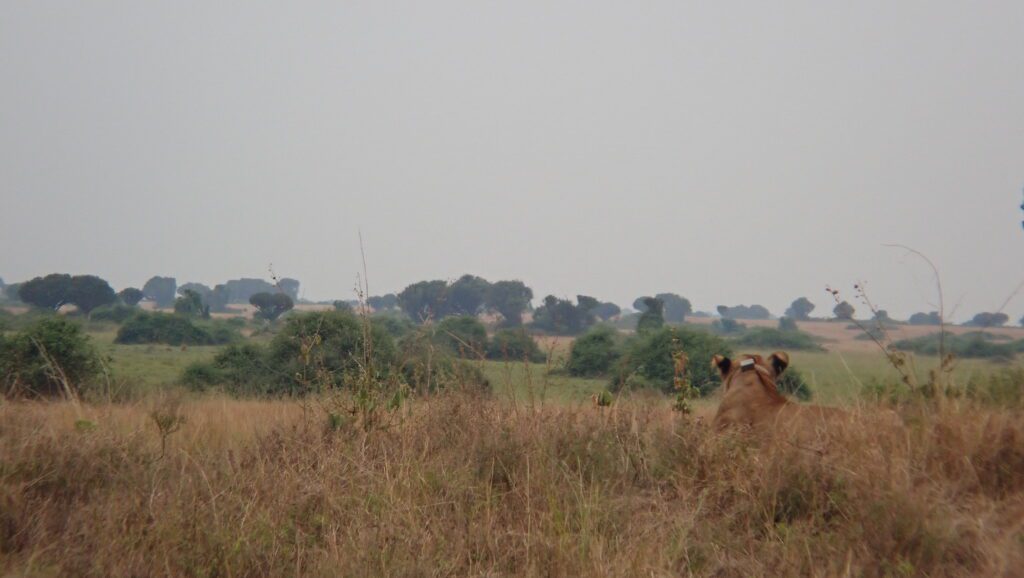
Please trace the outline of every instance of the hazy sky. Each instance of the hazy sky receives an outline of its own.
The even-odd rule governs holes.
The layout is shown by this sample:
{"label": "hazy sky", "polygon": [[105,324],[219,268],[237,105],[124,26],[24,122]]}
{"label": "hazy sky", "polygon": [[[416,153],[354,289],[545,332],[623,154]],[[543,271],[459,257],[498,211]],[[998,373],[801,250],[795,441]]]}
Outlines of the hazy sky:
{"label": "hazy sky", "polygon": [[[10,282],[56,271],[100,274],[118,288],[140,284],[156,273],[208,284],[240,276],[265,277],[268,263],[281,275],[299,278],[309,299],[350,298],[360,266],[358,229],[364,237],[372,293],[396,291],[417,280],[473,273],[491,279],[520,278],[542,296],[584,293],[628,305],[639,294],[670,291],[687,295],[698,309],[759,301],[777,314],[801,294],[830,311],[824,287],[867,280],[873,298],[895,316],[930,309],[935,296],[927,269],[884,243],[905,243],[929,255],[941,269],[950,305],[959,304],[958,318],[997,308],[1024,278],[1024,233],[1020,225],[1024,160],[1024,1],[615,2],[385,2],[50,2],[34,0],[0,3],[0,276]],[[1006,308],[1014,321],[1024,313],[1023,295]]]}

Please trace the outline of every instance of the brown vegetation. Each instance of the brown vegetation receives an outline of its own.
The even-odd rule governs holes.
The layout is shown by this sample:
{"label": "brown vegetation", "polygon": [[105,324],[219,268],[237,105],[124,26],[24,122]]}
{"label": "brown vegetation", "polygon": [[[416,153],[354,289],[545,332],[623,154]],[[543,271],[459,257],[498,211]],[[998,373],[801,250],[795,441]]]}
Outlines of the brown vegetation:
{"label": "brown vegetation", "polygon": [[[1019,412],[981,408],[965,402],[902,408],[907,428],[896,435],[876,427],[877,406],[865,406],[828,438],[836,451],[813,453],[791,445],[755,445],[745,437],[715,433],[695,419],[672,412],[664,401],[620,400],[611,408],[553,406],[530,408],[464,394],[449,394],[409,405],[385,428],[366,431],[308,405],[206,398],[180,404],[76,406],[70,403],[6,403],[0,407],[0,574],[71,576],[192,575],[223,576],[340,575],[714,575],[718,576],[841,575],[1014,575],[1024,564],[1024,420]],[[162,434],[156,424],[177,424]]]}

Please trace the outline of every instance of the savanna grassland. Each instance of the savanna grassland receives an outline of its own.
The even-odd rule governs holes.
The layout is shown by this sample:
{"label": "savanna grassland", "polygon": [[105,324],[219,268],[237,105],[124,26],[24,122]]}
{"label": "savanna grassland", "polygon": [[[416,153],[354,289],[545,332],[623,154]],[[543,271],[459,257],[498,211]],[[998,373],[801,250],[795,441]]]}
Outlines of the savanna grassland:
{"label": "savanna grassland", "polygon": [[[539,339],[546,362],[471,360],[491,384],[490,393],[454,383],[442,390],[410,396],[394,408],[353,411],[353,394],[342,392],[272,399],[230,397],[218,391],[195,394],[178,386],[185,367],[214,359],[224,346],[116,345],[111,327],[91,326],[88,335],[108,360],[111,376],[105,393],[77,401],[17,400],[0,404],[0,571],[11,576],[462,576],[1019,576],[1024,565],[1024,421],[1019,364],[960,359],[952,371],[948,396],[877,395],[901,379],[880,353],[832,342],[822,351],[793,351],[791,357],[813,391],[813,402],[847,407],[850,416],[815,434],[813,444],[754,438],[739,432],[713,432],[708,425],[717,398],[695,399],[691,414],[673,410],[670,397],[654,392],[618,392],[608,408],[592,405],[591,396],[607,389],[608,379],[572,377],[563,369],[572,339]],[[1019,393],[1000,403],[960,393],[967,384],[999,381]],[[915,357],[916,371],[925,379],[936,358]],[[246,338],[266,343],[271,337],[257,333]]]}

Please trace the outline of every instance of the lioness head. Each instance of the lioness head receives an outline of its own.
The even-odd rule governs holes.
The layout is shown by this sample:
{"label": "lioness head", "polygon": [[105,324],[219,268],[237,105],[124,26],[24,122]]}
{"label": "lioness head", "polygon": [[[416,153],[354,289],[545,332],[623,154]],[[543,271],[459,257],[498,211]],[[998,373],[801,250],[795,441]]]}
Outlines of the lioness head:
{"label": "lioness head", "polygon": [[780,351],[770,355],[767,360],[758,355],[744,355],[735,361],[721,355],[715,355],[712,359],[712,368],[720,373],[724,392],[741,391],[754,387],[766,389],[772,394],[779,395],[774,383],[789,365],[789,358],[786,353]]}

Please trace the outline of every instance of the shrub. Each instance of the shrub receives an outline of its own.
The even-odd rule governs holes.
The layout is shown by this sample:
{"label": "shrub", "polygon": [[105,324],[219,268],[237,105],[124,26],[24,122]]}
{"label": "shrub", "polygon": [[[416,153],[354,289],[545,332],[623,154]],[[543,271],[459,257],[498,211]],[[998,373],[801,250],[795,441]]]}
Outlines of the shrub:
{"label": "shrub", "polygon": [[732,351],[729,343],[719,337],[709,333],[686,328],[665,328],[654,333],[633,339],[618,363],[612,385],[613,391],[637,385],[653,387],[665,392],[670,392],[674,389],[675,366],[673,354],[681,351],[686,354],[688,360],[684,377],[704,396],[718,386],[720,379],[717,373],[711,369],[711,357],[716,354],[730,355]]}
{"label": "shrub", "polygon": [[543,362],[546,358],[534,339],[523,328],[513,329],[498,330],[491,339],[487,349],[487,359],[502,360],[514,360],[519,361],[526,360],[532,362]]}
{"label": "shrub", "polygon": [[442,389],[458,389],[489,390],[490,384],[477,365],[456,358],[447,347],[434,347],[436,335],[431,334],[430,329],[424,329],[403,339],[398,351],[396,364],[403,381],[414,391],[421,393],[433,392]]}
{"label": "shrub", "polygon": [[772,328],[756,327],[751,329],[743,335],[735,339],[735,343],[743,346],[762,349],[772,348],[811,351],[822,351],[823,349],[810,334],[799,331],[785,331]]}
{"label": "shrub", "polygon": [[618,346],[617,332],[610,328],[602,326],[592,330],[575,340],[571,347],[567,367],[569,374],[576,376],[594,376],[607,375],[621,356]]}
{"label": "shrub", "polygon": [[[946,334],[945,339],[945,348],[947,353],[952,353],[958,357],[965,358],[1011,359],[1018,350],[1015,343],[994,343],[976,335],[969,336]],[[921,337],[897,341],[893,345],[894,349],[925,355],[937,355],[939,351],[940,339],[940,333],[934,333]]]}
{"label": "shrub", "polygon": [[799,331],[799,327],[795,320],[791,317],[780,317],[778,324],[778,330],[783,331]]}
{"label": "shrub", "polygon": [[233,344],[218,353],[212,362],[196,362],[186,368],[182,378],[182,383],[196,391],[204,391],[214,386],[223,386],[226,392],[235,395],[257,395],[267,393],[275,389],[273,385],[281,381],[281,376],[267,365],[265,349],[253,344]]}
{"label": "shrub", "polygon": [[0,385],[5,396],[58,396],[64,394],[65,383],[76,395],[102,373],[102,360],[79,325],[62,317],[55,316],[40,320],[23,331],[9,337],[0,336]]}
{"label": "shrub", "polygon": [[472,358],[480,358],[485,355],[487,344],[486,328],[476,317],[465,315],[453,317],[446,317],[437,324],[434,333],[436,341],[461,357]]}
{"label": "shrub", "polygon": [[115,338],[115,344],[148,344],[157,343],[171,345],[215,345],[228,343],[239,338],[238,332],[222,322],[200,324],[184,316],[162,313],[139,312],[122,324]]}
{"label": "shrub", "polygon": [[91,314],[89,318],[93,321],[110,322],[120,324],[135,315],[139,310],[135,307],[122,304],[116,304],[112,305],[108,305],[96,308]]}
{"label": "shrub", "polygon": [[415,324],[402,312],[395,310],[392,310],[379,313],[375,313],[372,317],[372,323],[382,329],[395,339],[399,339],[411,333],[415,328]]}
{"label": "shrub", "polygon": [[721,318],[713,321],[710,327],[713,332],[724,335],[734,335],[742,333],[747,329],[746,325],[730,318]]}
{"label": "shrub", "polygon": [[783,393],[794,396],[803,401],[811,400],[812,396],[812,391],[797,368],[790,366],[776,382],[777,388]]}
{"label": "shrub", "polygon": [[662,328],[665,323],[664,312],[665,306],[663,302],[657,298],[647,297],[642,299],[643,311],[637,323],[636,330],[639,333],[648,333],[656,331]]}

